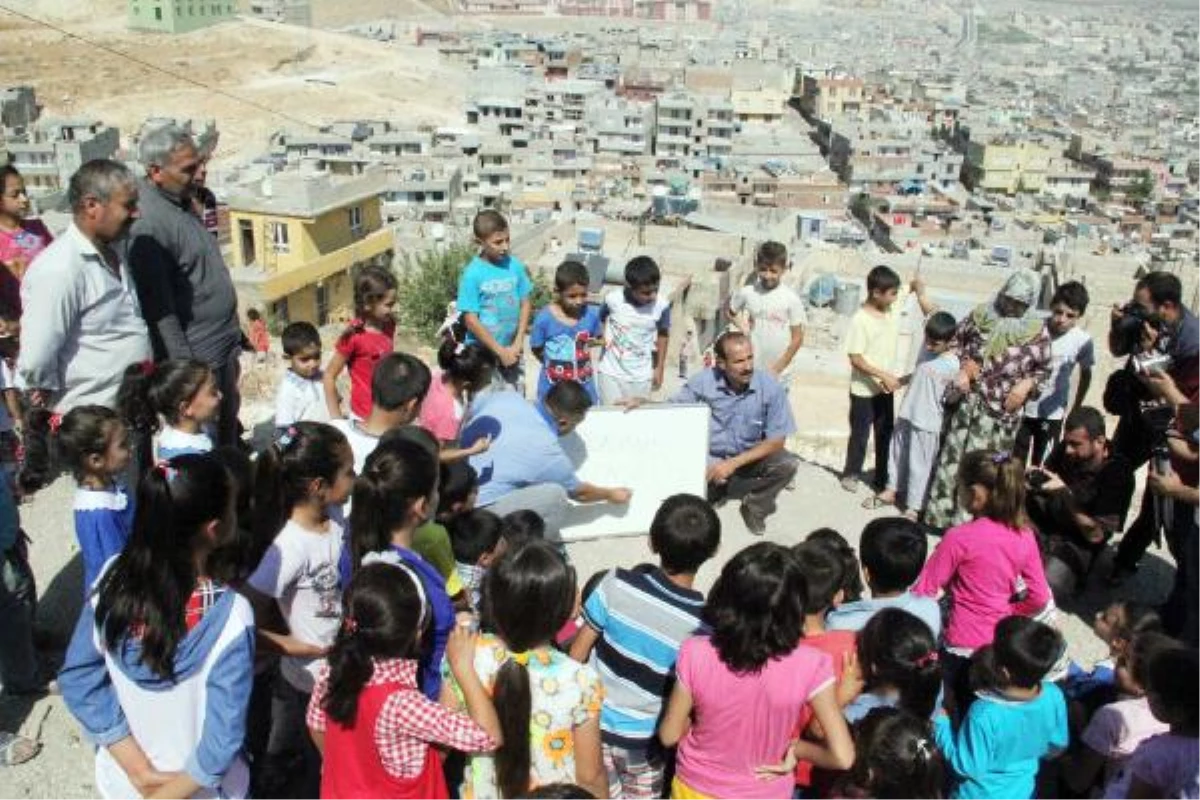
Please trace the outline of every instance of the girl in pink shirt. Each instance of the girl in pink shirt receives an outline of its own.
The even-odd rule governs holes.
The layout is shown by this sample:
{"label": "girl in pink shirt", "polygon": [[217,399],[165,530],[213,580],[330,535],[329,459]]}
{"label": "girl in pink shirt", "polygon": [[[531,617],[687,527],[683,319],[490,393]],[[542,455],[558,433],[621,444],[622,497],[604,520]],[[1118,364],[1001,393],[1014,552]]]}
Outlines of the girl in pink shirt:
{"label": "girl in pink shirt", "polygon": [[440,371],[433,376],[430,389],[421,406],[419,424],[433,435],[441,445],[440,459],[443,463],[462,459],[485,449],[491,440],[482,439],[470,448],[458,449],[459,432],[463,416],[472,396],[477,392],[490,386],[497,362],[491,351],[475,343],[462,343],[448,336],[440,346],[437,357]]}
{"label": "girl in pink shirt", "polygon": [[[803,571],[792,553],[778,544],[762,542],[742,550],[726,564],[709,595],[702,616],[711,633],[684,641],[676,665],[677,678],[657,736],[667,748],[678,744],[677,771],[670,791],[673,798],[720,797],[724,798],[791,797],[794,767],[801,758],[825,769],[846,770],[854,763],[854,746],[835,696],[833,663],[829,655],[802,644],[807,589]],[[807,704],[826,734],[824,744],[794,738],[796,722]]]}
{"label": "girl in pink shirt", "polygon": [[0,170],[0,263],[4,268],[0,273],[0,307],[5,319],[19,319],[21,311],[19,289],[24,273],[32,262],[51,242],[53,237],[40,220],[26,220],[30,205],[24,181],[19,172],[13,166],[2,166]]}
{"label": "girl in pink shirt", "polygon": [[962,700],[961,714],[970,697],[966,662],[974,651],[992,643],[997,622],[1012,614],[1032,616],[1044,611],[1052,602],[1036,538],[1028,526],[1025,511],[1025,483],[1023,465],[1009,453],[977,450],[965,455],[958,474],[958,502],[974,517],[970,522],[951,528],[939,543],[912,589],[914,594],[935,597],[944,589],[950,600],[949,619],[944,631],[945,662],[943,666],[947,684],[947,703]]}

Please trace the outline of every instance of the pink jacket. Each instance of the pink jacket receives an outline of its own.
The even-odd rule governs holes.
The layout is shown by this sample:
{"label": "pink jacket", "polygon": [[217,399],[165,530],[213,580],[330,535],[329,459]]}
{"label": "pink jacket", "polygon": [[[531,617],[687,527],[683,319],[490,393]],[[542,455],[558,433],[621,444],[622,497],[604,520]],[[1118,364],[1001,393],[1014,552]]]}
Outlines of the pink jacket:
{"label": "pink jacket", "polygon": [[[914,594],[936,597],[942,588],[948,593],[951,603],[949,618],[943,637],[947,646],[974,650],[992,643],[996,624],[1003,618],[1012,614],[1033,615],[1045,608],[1051,599],[1036,538],[1030,530],[1015,530],[988,518],[979,518],[948,531],[926,564],[912,590]],[[1011,601],[1018,588],[1018,577],[1028,590],[1027,598],[1018,604]]]}

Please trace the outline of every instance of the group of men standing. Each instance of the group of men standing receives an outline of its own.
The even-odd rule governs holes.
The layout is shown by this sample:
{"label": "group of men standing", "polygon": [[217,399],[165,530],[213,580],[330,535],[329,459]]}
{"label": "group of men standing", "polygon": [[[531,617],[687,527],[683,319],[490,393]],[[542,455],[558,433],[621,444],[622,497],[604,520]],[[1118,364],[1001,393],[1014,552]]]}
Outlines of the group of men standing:
{"label": "group of men standing", "polygon": [[145,173],[140,180],[122,163],[99,159],[84,164],[71,178],[67,195],[73,219],[65,233],[51,244],[22,278],[22,341],[16,369],[29,390],[31,401],[60,415],[85,403],[114,407],[124,370],[136,362],[191,358],[205,362],[215,373],[222,396],[218,437],[219,444],[233,444],[238,436],[238,357],[242,335],[238,319],[236,293],[213,231],[206,224],[196,199],[201,196],[210,147],[200,147],[186,129],[170,124],[147,132],[139,141],[138,156]]}

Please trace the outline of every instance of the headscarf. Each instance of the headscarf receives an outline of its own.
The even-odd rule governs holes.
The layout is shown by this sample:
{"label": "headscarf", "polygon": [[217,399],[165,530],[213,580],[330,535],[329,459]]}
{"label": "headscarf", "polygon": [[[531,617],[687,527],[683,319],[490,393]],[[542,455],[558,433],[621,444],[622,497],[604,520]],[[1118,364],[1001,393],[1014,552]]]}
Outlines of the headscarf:
{"label": "headscarf", "polygon": [[[1041,333],[1044,325],[1043,320],[1033,313],[1041,286],[1041,279],[1037,273],[1028,269],[1020,269],[1011,274],[992,302],[980,305],[971,314],[972,320],[983,337],[983,356],[989,360],[1001,355],[1011,347],[1027,344],[1037,338]],[[1019,317],[1002,316],[998,309],[999,301],[1002,296],[1024,304],[1025,312]]]}

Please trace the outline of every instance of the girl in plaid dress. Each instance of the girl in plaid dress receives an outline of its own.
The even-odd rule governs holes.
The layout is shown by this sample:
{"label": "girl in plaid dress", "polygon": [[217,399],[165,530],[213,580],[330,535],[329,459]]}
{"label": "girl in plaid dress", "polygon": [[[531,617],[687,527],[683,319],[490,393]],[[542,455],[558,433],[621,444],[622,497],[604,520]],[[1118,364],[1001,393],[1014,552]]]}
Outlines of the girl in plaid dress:
{"label": "girl in plaid dress", "polygon": [[474,669],[475,636],[468,626],[457,626],[447,645],[447,662],[465,698],[467,714],[452,710],[425,697],[416,681],[421,638],[428,633],[432,616],[422,580],[397,553],[369,553],[349,586],[344,602],[345,618],[313,693],[308,712],[308,727],[324,758],[320,797],[449,798],[437,745],[469,752],[490,752],[496,748],[501,736],[496,712]]}

